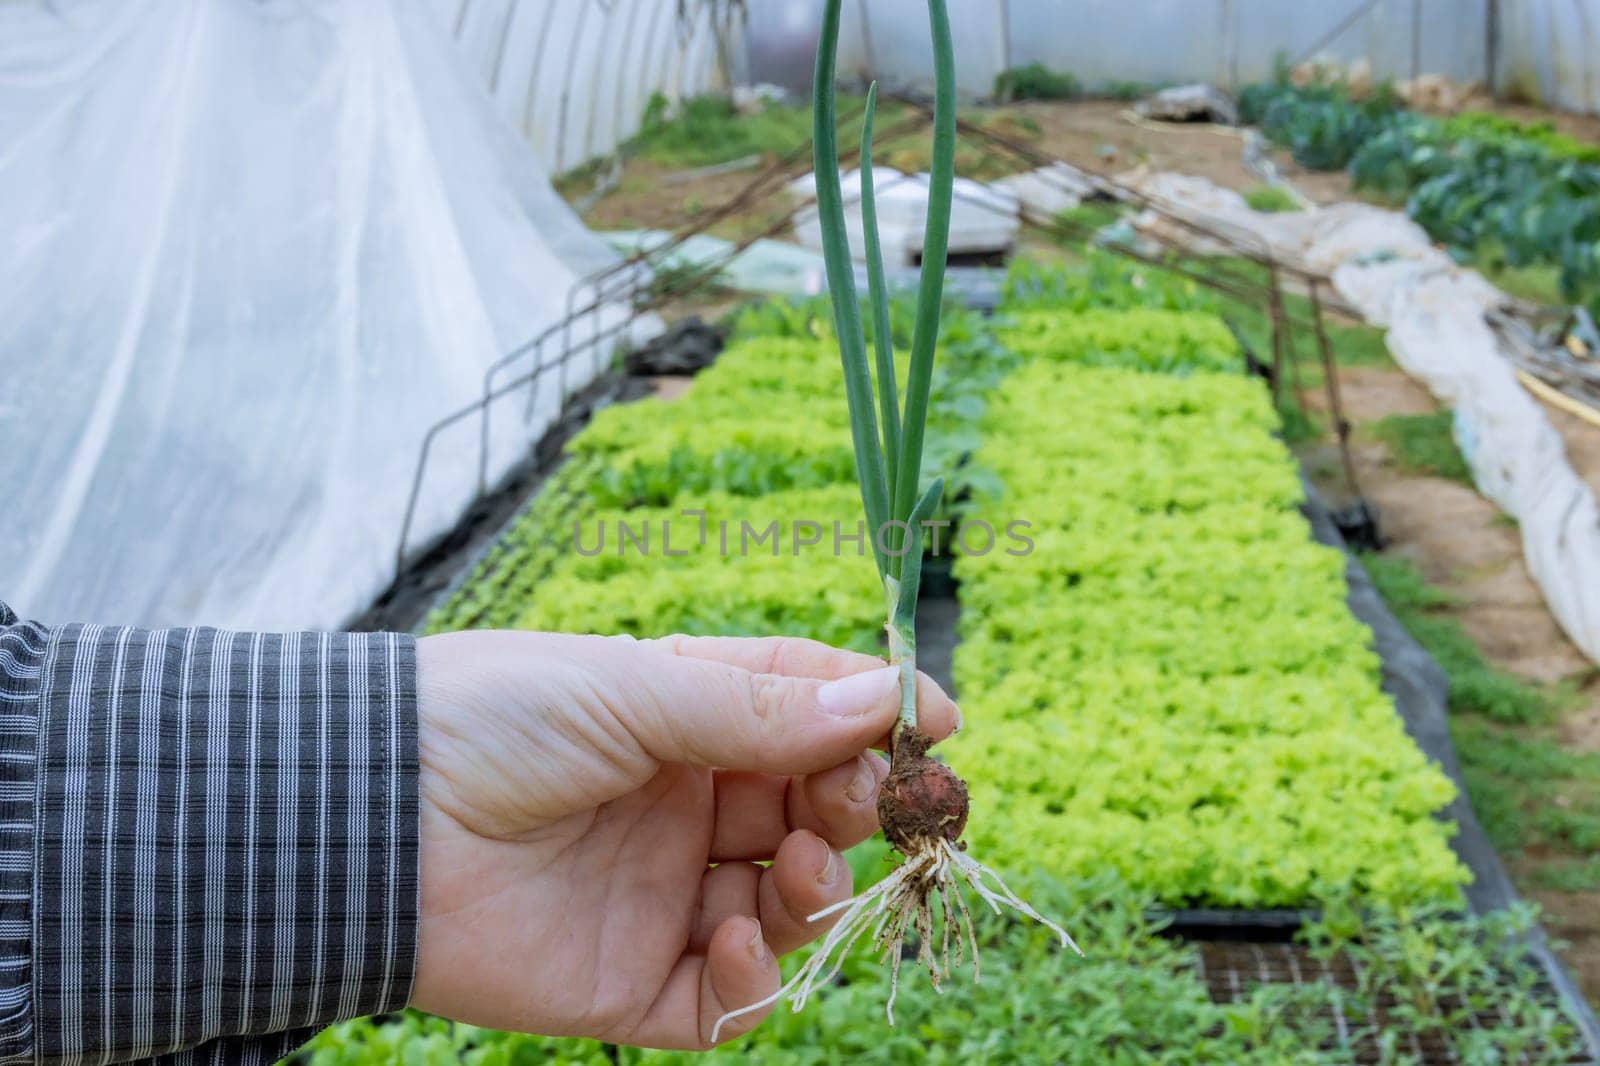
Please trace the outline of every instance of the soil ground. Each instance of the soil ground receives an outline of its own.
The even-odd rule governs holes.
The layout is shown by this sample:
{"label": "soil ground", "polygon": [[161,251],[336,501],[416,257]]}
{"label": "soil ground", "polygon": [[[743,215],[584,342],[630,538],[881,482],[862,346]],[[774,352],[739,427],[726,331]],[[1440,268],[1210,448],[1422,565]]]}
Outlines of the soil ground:
{"label": "soil ground", "polygon": [[[1457,620],[1490,663],[1532,683],[1561,687],[1559,720],[1547,731],[1569,751],[1600,752],[1600,672],[1562,635],[1524,564],[1516,525],[1470,488],[1448,479],[1403,472],[1371,424],[1392,414],[1426,414],[1439,409],[1429,393],[1395,367],[1360,366],[1338,369],[1347,412],[1355,426],[1354,461],[1362,492],[1377,508],[1388,552],[1411,561],[1428,581],[1454,597],[1441,612]],[[1142,164],[1197,175],[1242,192],[1260,185],[1261,179],[1243,164],[1240,132],[1216,127],[1157,125],[1130,119],[1129,104],[1109,100],[1066,103],[1022,103],[1006,109],[1016,117],[1007,135],[1026,128],[1037,148],[1107,174]],[[615,189],[589,209],[585,219],[593,228],[675,227],[727,201],[746,185],[756,171],[691,177],[647,161],[634,160],[625,165]],[[1522,892],[1544,908],[1546,927],[1569,944],[1564,954],[1590,999],[1600,1004],[1600,886],[1565,892],[1541,886],[1540,865],[1546,858],[1535,849],[1509,856],[1508,865]],[[1579,474],[1600,493],[1600,429],[1558,410],[1547,409]],[[1317,203],[1356,197],[1344,174],[1308,172],[1280,152],[1274,155],[1281,174]],[[1300,449],[1308,470],[1332,502],[1346,495],[1336,455],[1329,445],[1312,443]],[[730,238],[755,235],[783,218],[789,204],[778,198],[759,208],[738,213],[711,231]],[[1492,109],[1525,121],[1550,121],[1563,132],[1600,143],[1600,118],[1558,115],[1511,104]],[[573,186],[564,191],[575,200],[587,189]]]}

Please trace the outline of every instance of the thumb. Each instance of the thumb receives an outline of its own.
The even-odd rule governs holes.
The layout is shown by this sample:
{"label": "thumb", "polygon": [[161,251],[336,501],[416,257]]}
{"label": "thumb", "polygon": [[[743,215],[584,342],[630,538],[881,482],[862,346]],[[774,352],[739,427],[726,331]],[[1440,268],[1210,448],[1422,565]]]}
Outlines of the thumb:
{"label": "thumb", "polygon": [[839,765],[861,753],[891,730],[900,704],[898,668],[885,666],[830,681],[754,672],[716,661],[683,658],[635,645],[637,657],[629,673],[640,688],[634,698],[612,701],[625,726],[656,760],[787,775],[817,772]]}

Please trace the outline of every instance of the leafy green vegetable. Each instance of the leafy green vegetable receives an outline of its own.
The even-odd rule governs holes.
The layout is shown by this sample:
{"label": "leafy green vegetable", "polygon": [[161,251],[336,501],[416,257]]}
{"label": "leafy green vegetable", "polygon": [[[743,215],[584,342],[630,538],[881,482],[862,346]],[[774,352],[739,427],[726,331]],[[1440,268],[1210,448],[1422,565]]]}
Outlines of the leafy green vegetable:
{"label": "leafy green vegetable", "polygon": [[1011,314],[998,334],[1005,344],[1023,357],[1062,360],[1090,366],[1121,367],[1167,372],[1216,371],[1242,371],[1245,365],[1237,342],[1224,323],[1213,314],[1153,309],[1122,311],[1088,309],[1066,316],[1057,311],[1022,311]]}
{"label": "leafy green vegetable", "polygon": [[1297,162],[1311,169],[1328,170],[1345,168],[1366,141],[1378,134],[1400,111],[1400,100],[1390,91],[1381,91],[1366,99],[1354,99],[1343,86],[1322,84],[1298,87],[1280,81],[1246,87],[1240,94],[1241,117],[1248,123],[1259,125],[1272,140],[1288,148]]}
{"label": "leafy green vegetable", "polygon": [[1477,113],[1439,119],[1405,110],[1389,92],[1356,101],[1341,87],[1321,85],[1297,87],[1281,81],[1248,87],[1240,101],[1245,120],[1259,123],[1270,138],[1289,148],[1299,162],[1314,169],[1349,169],[1356,184],[1380,195],[1404,200],[1407,214],[1463,258],[1480,254],[1490,268],[1515,272],[1544,265],[1557,269],[1562,297],[1600,307],[1600,148],[1559,135],[1547,126],[1531,126]]}
{"label": "leafy green vegetable", "polygon": [[[1311,541],[1296,507],[1301,494],[1294,463],[1270,434],[1275,418],[1264,389],[1242,376],[1195,371],[1187,377],[1036,361],[1009,378],[989,404],[986,440],[1028,439],[1029,449],[998,447],[980,456],[1005,488],[976,511],[1028,519],[1035,548],[1027,557],[959,556],[962,638],[956,654],[957,683],[975,730],[951,744],[952,757],[973,768],[973,843],[1005,867],[1033,865],[1069,879],[1112,865],[1134,885],[1172,902],[1281,907],[1346,890],[1380,901],[1449,900],[1467,875],[1448,848],[1448,828],[1430,817],[1454,792],[1450,783],[1410,742],[1380,685],[1369,633],[1344,608],[1343,557]],[[1070,397],[1073,418],[1059,417]]]}

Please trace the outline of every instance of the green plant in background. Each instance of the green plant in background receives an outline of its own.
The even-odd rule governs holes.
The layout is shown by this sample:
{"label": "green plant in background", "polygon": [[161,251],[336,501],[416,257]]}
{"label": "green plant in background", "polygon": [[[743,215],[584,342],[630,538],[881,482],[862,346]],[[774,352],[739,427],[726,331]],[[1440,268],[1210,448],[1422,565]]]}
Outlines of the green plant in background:
{"label": "green plant in background", "polygon": [[1023,66],[1010,69],[997,75],[993,93],[999,101],[1020,100],[1048,100],[1059,101],[1072,99],[1082,95],[1082,85],[1071,72],[1053,71],[1037,61]]}
{"label": "green plant in background", "polygon": [[1133,80],[1113,80],[1103,84],[1096,90],[1095,94],[1104,98],[1118,101],[1131,102],[1139,100],[1160,90],[1165,85]]}
{"label": "green plant in background", "polygon": [[1439,665],[1447,676],[1452,734],[1473,806],[1496,849],[1513,860],[1525,853],[1535,856],[1528,875],[1537,886],[1565,891],[1600,890],[1600,868],[1591,857],[1600,847],[1600,755],[1568,750],[1558,740],[1556,718],[1563,701],[1563,690],[1522,680],[1489,664],[1459,622],[1444,612],[1456,602],[1451,595],[1427,583],[1411,562],[1393,556],[1368,554],[1361,561],[1398,620]]}
{"label": "green plant in background", "polygon": [[[1069,240],[1098,240],[1102,231],[1116,225],[1127,216],[1128,210],[1124,205],[1114,202],[1089,201],[1059,212],[1054,219],[1057,229]],[[1027,260],[1012,259],[1013,265]]]}
{"label": "green plant in background", "polygon": [[1555,708],[1548,694],[1489,664],[1458,621],[1440,611],[1455,602],[1448,594],[1428,584],[1412,562],[1392,555],[1365,554],[1361,560],[1375,586],[1396,617],[1446,673],[1450,684],[1450,701],[1453,709],[1472,712],[1505,723],[1531,723],[1548,719]]}
{"label": "green plant in background", "polygon": [[1107,251],[1087,248],[1077,263],[1055,264],[1027,258],[1014,259],[1002,284],[1002,309],[1009,312],[1043,308],[1065,318],[1063,312],[1079,312],[1093,308],[1126,309],[1133,307],[1184,311],[1216,311],[1221,305],[1217,295],[1194,280],[1141,264]]}
{"label": "green plant in background", "polygon": [[1125,311],[1094,308],[1067,315],[1048,310],[1010,312],[998,333],[1009,349],[1023,356],[1073,362],[1088,366],[1118,367],[1175,373],[1202,371],[1241,372],[1245,364],[1236,340],[1223,322],[1211,313],[1140,308]]}
{"label": "green plant in background", "polygon": [[674,110],[668,98],[659,92],[652,94],[645,110],[639,133],[626,145],[626,152],[667,166],[692,167],[712,165],[752,155],[776,154],[788,151],[806,136],[807,116],[805,110],[775,101],[763,101],[755,112],[742,115],[729,97],[718,95],[706,95],[683,99]]}
{"label": "green plant in background", "polygon": [[1240,110],[1242,121],[1260,126],[1270,139],[1288,148],[1297,162],[1311,169],[1326,170],[1340,169],[1348,165],[1362,145],[1386,127],[1401,111],[1401,100],[1386,86],[1364,99],[1354,99],[1344,86],[1325,84],[1297,87],[1284,80],[1248,86],[1240,93]]}
{"label": "green plant in background", "polygon": [[[1358,962],[1361,976],[1354,989],[1321,980],[1298,986],[1246,984],[1233,1002],[1214,1003],[1200,977],[1200,948],[1162,935],[1162,923],[1150,915],[1151,900],[1109,874],[1077,882],[1034,875],[1027,879],[1028,893],[1068,917],[1096,946],[1091,959],[1074,961],[1048,950],[1041,930],[982,915],[977,938],[992,959],[982,985],[953,985],[942,992],[908,985],[900,997],[901,1026],[888,1031],[860,1023],[875,1007],[876,963],[864,957],[846,960],[843,978],[805,1018],[781,1013],[739,1040],[704,1054],[611,1047],[587,1040],[544,1038],[484,1030],[409,1013],[382,1023],[355,1020],[324,1031],[291,1061],[304,1066],[603,1066],[683,1066],[717,1060],[768,1066],[820,1066],[831,1063],[1009,1066],[1034,1062],[1076,1066],[1162,1062],[1246,1066],[1342,1066],[1353,1061],[1403,1062],[1408,1032],[1450,1048],[1463,1063],[1562,1062],[1575,1046],[1574,1026],[1535,989],[1521,946],[1533,919],[1527,911],[1466,918],[1431,909],[1375,915],[1335,904],[1302,934],[1312,955],[1335,966]],[[851,863],[863,873],[882,860],[882,849],[859,848]],[[1390,1030],[1378,1026],[1379,1012],[1398,1009]]]}
{"label": "green plant in background", "polygon": [[1439,120],[1441,132],[1448,138],[1458,139],[1467,138],[1498,139],[1535,145],[1555,157],[1567,158],[1586,163],[1600,163],[1600,146],[1561,133],[1549,122],[1523,122],[1490,112],[1466,111]]}
{"label": "green plant in background", "polygon": [[[1589,860],[1600,848],[1600,754],[1564,749],[1557,738],[1540,731],[1518,730],[1474,715],[1453,721],[1453,732],[1469,791],[1490,838],[1512,858],[1525,849],[1536,853],[1541,860]],[[1583,871],[1583,865],[1567,867],[1569,878]]]}
{"label": "green plant in background", "polygon": [[[1445,1045],[1459,1062],[1569,1062],[1576,1045],[1576,1028],[1565,1014],[1540,993],[1541,973],[1528,957],[1526,944],[1536,925],[1536,911],[1528,905],[1468,918],[1438,907],[1401,908],[1391,911],[1365,912],[1346,899],[1336,899],[1326,904],[1323,918],[1301,934],[1316,955],[1325,960],[1344,959],[1358,975],[1354,999],[1345,1009],[1356,1016],[1375,1017],[1381,1003],[1387,1026],[1359,1026],[1351,1041],[1375,1049],[1383,1062],[1402,1061],[1407,1040]],[[1480,1030],[1486,1006],[1493,1003],[1497,1020]]]}
{"label": "green plant in background", "polygon": [[1258,185],[1246,191],[1244,197],[1248,206],[1257,211],[1275,213],[1295,212],[1301,210],[1300,202],[1286,189],[1280,185]]}
{"label": "green plant in background", "polygon": [[1457,482],[1469,488],[1473,487],[1472,473],[1455,441],[1453,428],[1454,416],[1450,409],[1427,414],[1401,414],[1386,416],[1370,424],[1370,431],[1388,447],[1391,456],[1398,468],[1407,473],[1438,477]]}
{"label": "green plant in background", "polygon": [[[950,470],[935,453],[960,434],[987,486],[973,487],[966,520],[1025,517],[1036,523],[1029,557],[1005,556],[1003,541],[981,558],[957,549],[964,622],[956,672],[973,731],[945,745],[974,778],[972,843],[1032,900],[1092,945],[1088,961],[1047,950],[1048,930],[980,916],[976,936],[986,955],[983,985],[900,988],[894,1031],[861,1024],[883,1002],[876,960],[856,954],[803,1017],[783,1012],[718,1054],[762,1064],[818,1066],[823,1062],[1101,1062],[1340,1063],[1405,1033],[1368,1027],[1368,1003],[1415,993],[1398,979],[1434,943],[1441,958],[1471,960],[1433,977],[1441,1013],[1407,1016],[1472,1061],[1494,1061],[1494,1048],[1525,1047],[1565,1023],[1542,999],[1522,992],[1515,954],[1473,919],[1375,917],[1397,923],[1371,991],[1261,986],[1224,1005],[1208,999],[1195,948],[1164,940],[1141,912],[1153,902],[1282,907],[1342,894],[1401,907],[1450,898],[1462,876],[1429,812],[1445,801],[1448,787],[1406,738],[1380,692],[1366,632],[1347,614],[1338,556],[1310,542],[1296,508],[1301,489],[1262,386],[1239,373],[1181,367],[1157,354],[1164,344],[1208,351],[1221,344],[1214,315],[1233,309],[1181,278],[1095,253],[1066,268],[1015,267],[1014,298],[992,321],[946,308],[929,404],[924,464]],[[616,406],[572,442],[568,460],[434,625],[496,624],[580,631],[793,633],[876,652],[884,599],[876,571],[853,553],[729,562],[715,548],[715,519],[764,527],[774,518],[850,519],[860,508],[833,326],[821,301],[755,305],[739,312],[728,350],[677,399]],[[502,1034],[411,1016],[336,1027],[306,1052],[326,1066],[395,1062],[687,1064],[689,1056]],[[1484,780],[1514,799],[1482,814],[1491,831],[1562,843],[1583,838],[1583,796],[1599,793],[1587,766],[1551,761],[1553,744],[1501,744],[1496,723],[1474,716],[1456,735],[1474,792]],[[1058,333],[1072,342],[1015,352],[995,336],[1019,315],[1048,312],[1071,324],[1085,308],[1134,311],[1126,323]],[[686,443],[712,465],[722,432],[751,441],[750,466],[727,465],[691,497],[674,494],[664,474]],[[614,530],[674,522],[673,547],[697,548],[687,557],[618,555]],[[831,427],[804,458],[770,428],[774,409],[814,412]],[[1484,1030],[1445,1031],[1452,993],[1507,1006]],[[896,299],[888,310],[898,381],[917,319],[914,302]],[[850,855],[859,885],[884,876],[886,849],[880,840]],[[601,556],[573,553],[573,521],[583,521],[585,546],[602,517],[614,533]],[[680,510],[710,498],[712,542],[701,549]],[[775,488],[792,456],[802,470],[827,469],[826,484]],[[619,488],[642,471],[652,502],[625,501]],[[1139,325],[1155,309],[1198,337]],[[1443,598],[1416,579],[1411,593],[1427,615]],[[1126,365],[1107,368],[1086,344],[1108,344]],[[1575,857],[1550,875],[1580,881],[1587,871]],[[864,340],[876,346],[875,309],[866,307]],[[1345,1017],[1347,1039],[1328,1029],[1333,1010]],[[723,420],[697,440],[699,418]]]}
{"label": "green plant in background", "polygon": [[956,560],[962,616],[955,680],[977,729],[950,742],[951,753],[973,768],[973,803],[1005,814],[974,825],[971,839],[1005,869],[1033,868],[1071,879],[1111,866],[1133,885],[1173,905],[1297,906],[1341,890],[1392,903],[1451,900],[1466,875],[1448,846],[1449,829],[1431,816],[1453,796],[1452,785],[1409,740],[1380,684],[1369,632],[1346,610],[1343,556],[1312,541],[1297,507],[1302,494],[1294,462],[1271,434],[1277,421],[1264,388],[1240,374],[1197,371],[1185,375],[1089,366],[1040,356],[1013,374],[990,400],[982,461],[1004,488],[996,498],[978,500],[974,515],[1027,516],[1033,550],[1025,555],[961,553]]}
{"label": "green plant in background", "polygon": [[[1241,94],[1241,113],[1304,165],[1316,169],[1348,169],[1357,186],[1384,198],[1404,201],[1406,214],[1461,258],[1472,258],[1539,298],[1585,302],[1600,310],[1600,149],[1557,133],[1547,125],[1530,125],[1476,112],[1440,119],[1403,109],[1392,93],[1381,91],[1368,99],[1354,100],[1344,87],[1323,85],[1297,87],[1281,79],[1248,87]],[[1559,290],[1551,294],[1541,274],[1553,271]]]}

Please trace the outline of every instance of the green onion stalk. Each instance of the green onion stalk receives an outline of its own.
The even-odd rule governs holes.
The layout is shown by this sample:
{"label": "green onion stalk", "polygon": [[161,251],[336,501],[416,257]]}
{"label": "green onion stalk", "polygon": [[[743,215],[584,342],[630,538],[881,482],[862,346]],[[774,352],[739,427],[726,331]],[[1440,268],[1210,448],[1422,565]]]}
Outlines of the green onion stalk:
{"label": "green onion stalk", "polygon": [[869,306],[873,317],[874,353],[870,363],[846,227],[836,139],[835,64],[842,0],[827,0],[818,47],[813,94],[815,179],[825,265],[849,411],[855,462],[874,559],[883,586],[890,662],[900,670],[900,712],[890,738],[890,770],[878,796],[878,815],[889,843],[905,857],[892,873],[859,895],[810,916],[811,921],[835,920],[819,947],[774,996],[723,1016],[713,1033],[714,1042],[724,1022],[785,999],[799,1012],[811,994],[835,977],[854,944],[868,935],[892,968],[887,1009],[891,1025],[903,940],[915,932],[918,957],[936,988],[970,950],[976,980],[979,949],[963,887],[996,912],[1009,908],[1045,924],[1076,950],[1068,934],[1014,894],[995,873],[972,859],[960,839],[968,814],[967,786],[947,766],[927,756],[932,741],[918,726],[915,616],[921,575],[924,527],[943,495],[942,477],[922,488],[922,458],[934,360],[938,341],[953,192],[956,133],[954,54],[946,0],[928,0],[935,73],[934,130],[921,270],[903,404],[899,394],[889,320],[889,300],[877,224],[871,148],[878,88],[869,87],[861,140],[860,177]]}

